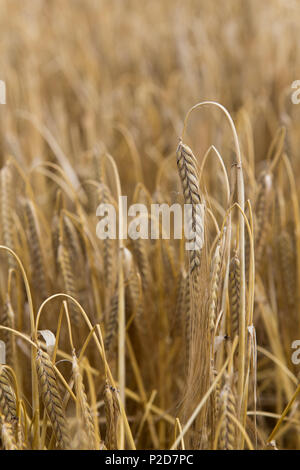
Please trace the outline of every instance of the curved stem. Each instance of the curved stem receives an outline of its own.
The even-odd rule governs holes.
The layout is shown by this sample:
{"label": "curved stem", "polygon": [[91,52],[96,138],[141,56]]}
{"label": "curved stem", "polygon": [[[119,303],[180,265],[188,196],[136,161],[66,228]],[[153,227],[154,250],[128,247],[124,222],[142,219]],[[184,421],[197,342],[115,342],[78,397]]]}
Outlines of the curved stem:
{"label": "curved stem", "polygon": [[235,147],[236,161],[232,163],[236,167],[237,173],[237,201],[241,209],[239,216],[239,247],[240,269],[241,282],[240,295],[239,329],[238,365],[238,375],[237,394],[239,399],[238,408],[238,416],[240,417],[242,411],[241,409],[243,392],[245,377],[245,362],[246,340],[246,334],[245,330],[246,324],[245,301],[246,292],[245,267],[245,225],[243,216],[245,199],[244,192],[244,181],[243,177],[241,153],[239,143],[237,132],[232,118],[230,114],[224,106],[219,103],[212,101],[204,101],[192,106],[185,117],[182,135],[182,141],[186,128],[188,119],[192,112],[197,109],[206,106],[211,106],[219,108],[225,115],[229,123],[232,133]]}
{"label": "curved stem", "polygon": [[209,147],[209,148],[205,154],[202,161],[199,174],[199,184],[201,183],[201,179],[203,174],[203,171],[204,167],[209,155],[210,155],[211,151],[214,151],[220,163],[225,177],[226,189],[227,201],[226,201],[228,206],[230,198],[230,188],[228,176],[224,163],[224,162],[219,152],[216,147],[213,145]]}

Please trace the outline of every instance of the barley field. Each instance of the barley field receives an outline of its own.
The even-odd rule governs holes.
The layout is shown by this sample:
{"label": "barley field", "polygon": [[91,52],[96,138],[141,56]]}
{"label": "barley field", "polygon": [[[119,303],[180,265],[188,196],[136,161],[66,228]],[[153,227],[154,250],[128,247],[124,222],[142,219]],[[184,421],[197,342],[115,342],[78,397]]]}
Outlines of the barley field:
{"label": "barley field", "polygon": [[[0,106],[0,446],[4,450],[100,449],[249,450],[300,449],[299,379],[300,375],[300,110],[300,47],[299,34],[300,6],[297,0],[211,0],[0,0],[0,78],[7,94]],[[118,228],[125,222],[141,223],[141,216],[127,214],[119,204],[120,196],[127,196],[128,207],[139,203],[149,211],[154,204],[189,206],[196,247],[187,251],[185,237],[163,236],[160,218],[154,220],[161,233],[159,237],[119,237],[102,239],[97,234],[99,204],[107,204],[116,210]],[[142,219],[150,224],[151,214]]]}

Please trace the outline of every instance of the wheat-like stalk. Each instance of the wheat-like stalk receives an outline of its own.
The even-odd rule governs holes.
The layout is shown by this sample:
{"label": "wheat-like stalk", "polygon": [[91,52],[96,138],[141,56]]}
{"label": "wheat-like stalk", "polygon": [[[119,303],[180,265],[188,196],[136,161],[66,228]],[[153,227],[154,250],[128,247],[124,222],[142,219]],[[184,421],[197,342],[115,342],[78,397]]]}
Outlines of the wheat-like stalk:
{"label": "wheat-like stalk", "polygon": [[260,267],[260,264],[268,234],[268,219],[269,211],[272,200],[272,178],[271,174],[267,173],[263,173],[260,178],[260,186],[255,207],[256,220],[255,239],[255,253],[256,265]]}
{"label": "wheat-like stalk", "polygon": [[240,264],[237,252],[235,253],[231,260],[230,264],[229,275],[229,296],[230,304],[231,326],[231,333],[232,337],[239,334],[239,311],[240,289]]}
{"label": "wheat-like stalk", "polygon": [[[1,217],[2,225],[3,243],[10,248],[14,250],[15,248],[14,236],[13,223],[13,218],[14,206],[12,194],[12,171],[11,166],[8,164],[2,168],[1,173]],[[8,255],[8,264],[10,268],[15,268],[16,264],[15,259]]]}
{"label": "wheat-like stalk", "polygon": [[97,442],[95,430],[94,423],[90,407],[88,403],[82,376],[80,370],[77,357],[73,351],[72,358],[72,367],[75,385],[76,394],[79,405],[79,418],[82,422],[83,428],[86,434],[86,439],[87,445],[89,449],[97,449]]}
{"label": "wheat-like stalk", "polygon": [[83,267],[83,255],[77,230],[75,229],[74,225],[68,216],[63,216],[63,226],[66,243],[68,245],[70,254],[70,261],[75,264],[79,267]]}
{"label": "wheat-like stalk", "polygon": [[119,298],[118,289],[116,289],[114,294],[111,299],[111,303],[109,311],[107,317],[107,324],[105,338],[104,346],[107,353],[110,353],[111,350],[113,345],[113,341],[116,336],[118,324],[117,322],[118,320],[118,312]]}
{"label": "wheat-like stalk", "polygon": [[41,299],[44,300],[47,296],[47,281],[45,271],[43,256],[40,243],[40,239],[39,228],[38,224],[35,210],[34,205],[31,200],[26,200],[25,205],[25,213],[28,231],[28,242],[30,254],[31,261],[32,275],[32,281]]}
{"label": "wheat-like stalk", "polygon": [[147,330],[144,315],[144,296],[141,283],[141,278],[136,272],[132,265],[129,271],[127,279],[126,300],[126,305],[129,310],[129,314],[134,314],[134,321],[141,335],[144,336]]}
{"label": "wheat-like stalk", "polygon": [[[216,422],[220,412],[220,396],[221,390],[220,381],[218,381],[214,390],[212,394],[212,407],[213,419],[214,425]],[[211,373],[211,383],[216,377],[218,372],[214,365],[212,360]]]}
{"label": "wheat-like stalk", "polygon": [[4,418],[7,423],[13,422],[17,419],[16,406],[16,398],[14,390],[11,384],[10,378],[6,368],[2,365],[0,365],[0,412]]}
{"label": "wheat-like stalk", "polygon": [[36,365],[40,391],[45,408],[53,429],[58,445],[61,449],[68,449],[70,445],[67,422],[61,397],[58,389],[57,380],[53,366],[49,356],[46,352],[39,349],[36,356]]}
{"label": "wheat-like stalk", "polygon": [[279,250],[282,275],[288,303],[289,306],[294,306],[295,302],[295,298],[294,295],[296,286],[295,285],[295,272],[294,265],[295,253],[292,240],[290,234],[285,230],[280,233],[279,239]]}
{"label": "wheat-like stalk", "polygon": [[[102,243],[103,247],[103,267],[104,275],[106,286],[106,308],[108,307],[113,290],[116,280],[116,275],[114,269],[114,263],[116,259],[114,249],[114,241],[108,237],[104,239]],[[113,204],[113,198],[110,190],[108,186],[102,181],[98,191],[98,200],[99,204]]]}
{"label": "wheat-like stalk", "polygon": [[209,315],[209,319],[210,329],[213,333],[215,326],[216,316],[218,300],[218,294],[220,290],[219,282],[220,278],[221,262],[221,244],[222,243],[218,242],[215,251],[212,263],[212,267],[211,284],[210,292]]}
{"label": "wheat-like stalk", "polygon": [[147,253],[145,240],[139,238],[133,241],[133,247],[136,260],[137,265],[141,276],[143,291],[145,292],[150,289],[152,276],[150,266],[148,255]]}
{"label": "wheat-like stalk", "polygon": [[[6,351],[6,364],[11,365],[9,366],[14,366],[16,361],[16,346],[15,337],[12,333],[7,330],[2,330],[2,336],[5,343]],[[1,323],[4,326],[13,329],[15,328],[15,314],[10,301],[9,297],[7,295],[7,299],[2,308]]]}
{"label": "wheat-like stalk", "polygon": [[26,450],[27,448],[27,444],[25,438],[24,427],[24,423],[20,422],[22,421],[20,419],[17,423],[16,428],[16,443],[19,450]]}
{"label": "wheat-like stalk", "polygon": [[191,228],[195,234],[194,238],[195,248],[190,251],[190,269],[192,273],[200,267],[202,246],[203,242],[203,221],[197,209],[201,203],[199,185],[197,171],[196,160],[190,148],[182,142],[180,142],[177,151],[177,165],[182,186],[185,204],[191,205]]}
{"label": "wheat-like stalk", "polygon": [[14,427],[12,423],[11,422],[7,422],[4,417],[0,415],[1,437],[3,444],[5,450],[18,450],[18,448],[14,432]]}
{"label": "wheat-like stalk", "polygon": [[236,443],[236,426],[229,415],[229,413],[235,417],[236,413],[236,402],[235,397],[233,393],[229,378],[227,377],[224,385],[222,390],[220,394],[220,403],[221,401],[220,411],[222,423],[221,426],[219,442],[219,448],[223,450],[234,450]]}
{"label": "wheat-like stalk", "polygon": [[[76,282],[75,280],[71,262],[69,248],[65,240],[61,237],[59,246],[58,251],[58,258],[66,291],[67,294],[75,298],[77,297],[76,292]],[[69,303],[69,310],[72,322],[75,327],[78,327],[80,318],[77,310],[73,304]]]}
{"label": "wheat-like stalk", "polygon": [[118,425],[120,414],[119,406],[118,401],[116,394],[118,393],[116,389],[108,384],[106,384],[104,391],[104,399],[106,418],[106,430],[105,445],[109,450],[118,449]]}

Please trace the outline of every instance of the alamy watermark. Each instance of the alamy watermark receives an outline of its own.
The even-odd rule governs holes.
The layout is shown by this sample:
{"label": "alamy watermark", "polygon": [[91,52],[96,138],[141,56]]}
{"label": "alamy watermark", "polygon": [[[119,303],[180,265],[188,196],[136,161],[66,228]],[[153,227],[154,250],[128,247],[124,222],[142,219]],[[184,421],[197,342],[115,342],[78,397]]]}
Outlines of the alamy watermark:
{"label": "alamy watermark", "polygon": [[291,100],[293,104],[299,104],[300,102],[300,80],[296,80],[291,84],[291,88],[296,90],[292,92],[291,96]]}
{"label": "alamy watermark", "polygon": [[2,80],[0,80],[0,104],[6,104],[6,85],[4,81]]}
{"label": "alamy watermark", "polygon": [[185,246],[185,250],[198,250],[202,248],[204,235],[203,230],[204,208],[203,204],[184,204],[182,207],[178,202],[171,205],[165,203],[159,204],[151,204],[150,209],[145,205],[139,203],[133,204],[128,207],[127,196],[120,196],[118,203],[118,212],[113,204],[105,203],[101,203],[97,208],[96,215],[102,219],[97,223],[96,231],[97,237],[102,240],[109,239],[125,239],[129,238],[133,240],[142,239],[149,239],[153,240],[161,238],[164,239],[182,239],[184,235],[186,241]]}
{"label": "alamy watermark", "polygon": [[291,362],[295,365],[299,365],[300,363],[300,340],[296,340],[292,342],[291,348],[295,350],[292,355],[291,358]]}
{"label": "alamy watermark", "polygon": [[[291,345],[291,349],[295,351],[291,354],[291,362],[295,365],[299,365],[300,363],[300,340],[295,340]],[[294,90],[291,95],[291,99],[292,103],[296,105],[300,104],[300,80],[294,80],[292,84],[291,83],[291,88]]]}

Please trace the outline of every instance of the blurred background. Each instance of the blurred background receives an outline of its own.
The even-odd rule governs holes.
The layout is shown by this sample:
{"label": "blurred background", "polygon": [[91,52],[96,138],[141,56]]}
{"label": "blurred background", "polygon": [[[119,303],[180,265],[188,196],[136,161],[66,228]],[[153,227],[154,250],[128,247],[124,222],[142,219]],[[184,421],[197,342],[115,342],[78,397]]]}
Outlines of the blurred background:
{"label": "blurred background", "polygon": [[[145,171],[154,171],[161,157],[173,152],[182,129],[182,121],[189,107],[201,100],[218,100],[234,115],[243,107],[247,110],[253,129],[256,161],[262,160],[279,122],[291,129],[290,138],[291,150],[298,151],[299,107],[291,104],[291,83],[299,78],[300,63],[298,31],[300,10],[297,0],[264,2],[257,0],[220,1],[190,0],[183,1],[105,0],[24,0],[2,0],[0,7],[0,73],[7,86],[7,105],[0,107],[1,159],[7,151],[28,165],[46,155],[47,143],[19,111],[25,111],[48,128],[74,166],[81,160],[81,154],[101,140],[117,158],[124,153],[120,147],[125,145],[118,132],[112,127],[120,124],[125,126],[141,154]],[[212,113],[203,111],[191,124],[196,151],[204,151],[217,138],[220,125],[218,112],[213,128],[206,125]]]}

